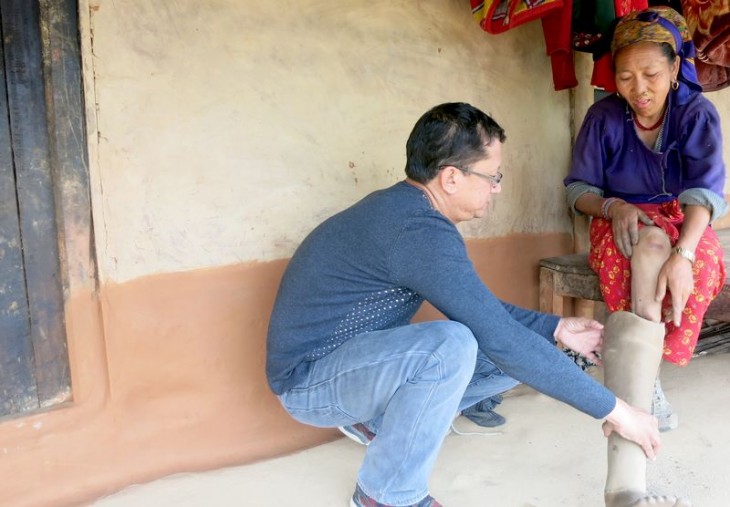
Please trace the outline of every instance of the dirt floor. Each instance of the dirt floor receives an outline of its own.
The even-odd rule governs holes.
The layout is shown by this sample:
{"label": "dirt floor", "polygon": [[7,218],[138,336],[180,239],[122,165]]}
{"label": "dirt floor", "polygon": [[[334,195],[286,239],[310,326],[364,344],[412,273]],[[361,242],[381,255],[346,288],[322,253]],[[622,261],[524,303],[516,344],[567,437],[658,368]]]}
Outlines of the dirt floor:
{"label": "dirt floor", "polygon": [[[599,422],[523,385],[508,394],[498,411],[508,419],[495,435],[466,436],[451,434],[447,437],[431,480],[431,493],[447,507],[602,507],[606,466],[606,441],[601,432]],[[142,485],[136,485],[94,503],[93,507],[279,507],[288,506],[321,507],[346,507],[365,448],[348,439],[343,439],[293,455],[256,464],[193,474],[180,474]],[[730,353],[717,353],[695,358],[686,369],[663,364],[661,376],[665,393],[679,415],[680,428],[663,435],[663,449],[657,461],[648,465],[649,489],[657,493],[682,495],[692,500],[693,507],[727,507],[730,503]],[[465,433],[481,430],[463,417],[455,421],[456,428]],[[600,378],[600,370],[592,368],[592,374]]]}

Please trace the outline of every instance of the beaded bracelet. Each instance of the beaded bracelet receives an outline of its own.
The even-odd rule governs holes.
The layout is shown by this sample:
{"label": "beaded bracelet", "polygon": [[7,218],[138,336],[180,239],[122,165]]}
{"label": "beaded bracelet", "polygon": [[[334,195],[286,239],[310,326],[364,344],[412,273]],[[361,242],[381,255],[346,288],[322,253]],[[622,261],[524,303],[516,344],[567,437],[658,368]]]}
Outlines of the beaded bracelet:
{"label": "beaded bracelet", "polygon": [[604,200],[601,207],[601,213],[603,217],[607,220],[611,219],[610,218],[608,214],[609,209],[611,205],[620,200],[621,199],[619,199],[615,197],[611,197]]}

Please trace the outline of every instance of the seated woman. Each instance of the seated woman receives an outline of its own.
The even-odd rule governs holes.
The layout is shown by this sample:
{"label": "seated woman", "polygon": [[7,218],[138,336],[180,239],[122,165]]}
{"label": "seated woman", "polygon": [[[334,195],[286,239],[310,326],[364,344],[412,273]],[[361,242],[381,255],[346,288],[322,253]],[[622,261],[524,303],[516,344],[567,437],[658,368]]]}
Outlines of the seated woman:
{"label": "seated woman", "polygon": [[[720,123],[716,108],[702,95],[693,64],[694,48],[683,17],[669,7],[653,7],[627,15],[616,26],[611,43],[617,92],[597,102],[589,109],[576,141],[571,172],[565,180],[569,202],[575,213],[591,215],[589,263],[599,276],[603,298],[611,314],[606,325],[604,353],[605,383],[618,397],[627,397],[633,405],[654,410],[664,431],[676,427],[678,420],[664,397],[657,376],[660,358],[683,367],[690,362],[707,307],[723,286],[725,275],[722,248],[709,223],[726,213],[727,205],[722,194],[725,180]],[[609,442],[609,464],[606,498],[607,506],[644,505],[685,505],[678,500],[646,498],[646,463],[642,453],[616,450],[629,442]]]}

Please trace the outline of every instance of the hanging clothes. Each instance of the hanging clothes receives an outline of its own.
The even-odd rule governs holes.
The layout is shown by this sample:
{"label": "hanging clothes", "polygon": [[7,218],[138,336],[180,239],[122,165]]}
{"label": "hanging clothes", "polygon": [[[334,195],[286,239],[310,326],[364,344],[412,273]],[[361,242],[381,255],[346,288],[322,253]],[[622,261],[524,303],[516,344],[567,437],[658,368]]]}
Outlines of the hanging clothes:
{"label": "hanging clothes", "polygon": [[612,31],[612,25],[617,18],[613,0],[599,0],[591,1],[575,0],[573,5],[572,34],[572,44],[576,51],[592,53],[602,52],[610,42],[605,36]]}
{"label": "hanging clothes", "polygon": [[612,59],[609,48],[613,27],[620,18],[632,12],[646,9],[651,5],[667,5],[682,13],[686,20],[697,51],[696,63],[698,79],[704,91],[712,91],[730,86],[730,0],[480,0],[470,0],[473,17],[484,31],[493,34],[499,34],[533,20],[541,19],[547,54],[550,56],[554,90],[562,90],[574,87],[578,84],[574,66],[574,50],[593,54],[594,65],[591,78],[592,85],[610,92],[616,92]]}
{"label": "hanging clothes", "polygon": [[[632,12],[647,9],[649,0],[577,0],[584,6],[592,4],[597,4],[595,11],[595,26],[600,35],[599,40],[587,49],[593,54],[594,64],[591,80],[592,85],[610,92],[616,92],[612,57],[610,51],[610,43],[613,33],[613,29],[617,21],[622,17]],[[612,11],[613,19],[608,20],[606,16],[610,16]]]}
{"label": "hanging clothes", "polygon": [[542,19],[546,51],[551,60],[554,88],[560,90],[577,86],[571,42],[571,24],[572,0],[470,0],[473,16],[482,29],[492,34],[498,34],[533,20]]}
{"label": "hanging clothes", "polygon": [[546,48],[546,52],[550,56],[554,90],[563,90],[577,86],[578,82],[575,72],[574,57],[572,42],[572,10],[573,0],[563,0],[563,7],[550,12],[541,19]]}
{"label": "hanging clothes", "polygon": [[560,0],[470,0],[472,15],[482,29],[492,34],[498,34],[527,22],[541,18],[553,10],[562,8],[564,1]]}
{"label": "hanging clothes", "polygon": [[681,0],[682,8],[682,13],[686,20],[697,52],[695,63],[699,81],[705,91],[715,91],[730,86],[730,0]]}
{"label": "hanging clothes", "polygon": [[[590,33],[594,43],[601,37],[608,16],[612,22],[617,16],[648,7],[647,0],[470,0],[473,17],[484,31],[493,34],[499,34],[530,21],[541,19],[546,49],[546,53],[550,56],[554,90],[562,90],[574,87],[578,84],[575,72],[574,61],[575,38],[573,33],[574,11],[585,12],[589,11],[597,13],[600,23],[594,28],[583,30],[584,35]],[[613,87],[613,74],[609,55],[608,59],[596,62],[592,84],[609,89]],[[599,4],[594,8],[590,5],[594,3]],[[587,45],[578,49],[586,50]]]}

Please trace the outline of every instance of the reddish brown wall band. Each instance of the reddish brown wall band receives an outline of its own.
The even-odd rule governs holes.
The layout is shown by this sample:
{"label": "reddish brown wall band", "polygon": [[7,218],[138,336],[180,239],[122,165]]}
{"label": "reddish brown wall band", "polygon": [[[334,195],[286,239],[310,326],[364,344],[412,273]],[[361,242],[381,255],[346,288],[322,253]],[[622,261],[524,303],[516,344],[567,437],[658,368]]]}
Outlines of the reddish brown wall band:
{"label": "reddish brown wall band", "polygon": [[[322,443],[338,436],[337,432],[306,427],[290,420],[268,389],[264,378],[265,334],[270,310],[286,261],[272,262],[147,277],[123,284],[102,287],[98,300],[88,293],[74,295],[67,304],[67,324],[75,401],[67,407],[0,423],[0,477],[5,477],[0,488],[0,505],[11,507],[71,506],[114,491],[128,484],[143,482],[176,472],[201,470],[265,459]],[[537,262],[539,258],[568,252],[572,240],[565,234],[526,235],[468,242],[469,251],[479,272],[497,295],[522,306],[537,307]],[[421,320],[436,315],[427,307],[418,315]]]}

